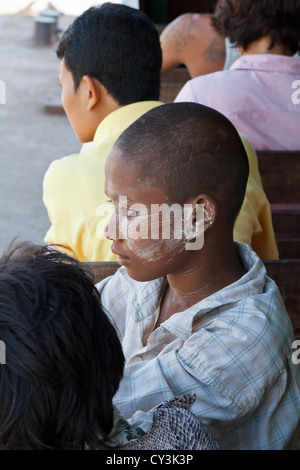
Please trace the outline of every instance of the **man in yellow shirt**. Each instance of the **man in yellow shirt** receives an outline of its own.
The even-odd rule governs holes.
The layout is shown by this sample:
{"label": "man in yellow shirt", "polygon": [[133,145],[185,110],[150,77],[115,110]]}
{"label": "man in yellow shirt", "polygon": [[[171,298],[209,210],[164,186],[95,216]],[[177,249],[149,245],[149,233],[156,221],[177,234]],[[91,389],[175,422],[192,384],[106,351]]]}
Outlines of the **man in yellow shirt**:
{"label": "man in yellow shirt", "polygon": [[48,212],[51,225],[45,237],[45,242],[53,243],[82,261],[110,261],[117,258],[110,251],[111,243],[105,239],[103,230],[109,217],[107,201],[104,191],[104,168],[106,157],[118,136],[133,122],[150,109],[161,104],[158,100],[160,89],[160,73],[162,56],[158,33],[151,19],[140,10],[117,4],[107,3],[99,7],[91,7],[75,20],[65,32],[57,48],[57,54],[61,61],[59,81],[62,87],[62,104],[72,127],[79,141],[86,142],[94,141],[94,147],[83,153],[72,155],[52,162],[45,175],[43,187],[43,200]]}
{"label": "man in yellow shirt", "polygon": [[[106,3],[101,6],[90,8],[75,20],[65,32],[58,46],[57,55],[62,60],[59,80],[62,87],[62,103],[71,125],[79,141],[83,143],[94,140],[94,147],[85,152],[65,157],[52,163],[46,173],[43,186],[43,200],[48,212],[51,225],[45,237],[45,242],[54,244],[81,261],[113,261],[117,258],[110,250],[111,242],[104,237],[104,230],[113,209],[104,193],[104,168],[106,158],[115,141],[124,130],[142,115],[151,109],[162,104],[158,101],[160,89],[160,73],[162,58],[158,32],[149,17],[140,10],[117,4]],[[272,225],[270,208],[262,187],[258,171],[256,154],[246,140],[242,138],[247,151],[250,167],[250,174],[244,204],[235,225],[235,240],[249,243],[263,259],[277,258],[278,254]]]}

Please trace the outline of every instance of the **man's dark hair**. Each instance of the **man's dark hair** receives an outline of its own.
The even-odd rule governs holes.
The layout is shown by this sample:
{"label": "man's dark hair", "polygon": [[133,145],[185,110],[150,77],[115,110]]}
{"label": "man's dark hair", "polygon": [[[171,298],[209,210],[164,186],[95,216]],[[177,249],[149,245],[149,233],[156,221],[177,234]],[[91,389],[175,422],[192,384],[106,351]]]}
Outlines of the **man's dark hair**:
{"label": "man's dark hair", "polygon": [[78,17],[74,21],[65,32],[57,48],[57,54],[60,59],[64,59],[66,67],[71,71],[75,87],[77,89],[83,76],[87,75],[100,81],[116,101],[121,105],[148,100],[158,100],[160,91],[160,72],[162,60],[162,55],[158,31],[150,18],[143,11],[123,5],[115,4],[108,2],[99,7],[91,7]]}
{"label": "man's dark hair", "polygon": [[212,23],[216,30],[231,41],[237,47],[241,46],[246,51],[251,42],[255,41],[267,35],[270,36],[270,49],[276,44],[281,44],[288,47],[293,54],[300,51],[300,0],[220,0],[217,4],[215,12],[212,19]]}
{"label": "man's dark hair", "polygon": [[100,438],[111,431],[113,424],[113,410],[112,399],[117,390],[123,373],[124,357],[116,331],[101,308],[99,295],[89,272],[80,263],[64,254],[45,247],[24,243],[11,246],[0,260],[0,338],[6,346],[6,363],[0,366],[0,449],[5,450],[25,449],[46,450],[83,449],[86,445],[91,449],[96,448]]}
{"label": "man's dark hair", "polygon": [[238,133],[230,121],[219,112],[206,106],[194,103],[185,103],[181,102],[162,105],[146,113],[121,134],[114,147],[120,150],[122,155],[128,165],[132,164],[141,176],[151,185],[161,187],[171,203],[178,203],[183,204],[187,199],[195,197],[201,193],[220,194],[226,203],[228,218],[233,223],[238,214],[244,198],[249,170],[248,158]]}

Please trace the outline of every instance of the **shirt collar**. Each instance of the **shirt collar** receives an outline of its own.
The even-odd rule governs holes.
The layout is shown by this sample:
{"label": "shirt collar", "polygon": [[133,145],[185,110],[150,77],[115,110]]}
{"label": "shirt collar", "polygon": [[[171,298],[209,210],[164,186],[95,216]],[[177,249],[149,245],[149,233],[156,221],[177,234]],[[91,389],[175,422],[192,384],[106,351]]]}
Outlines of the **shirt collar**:
{"label": "shirt collar", "polygon": [[129,284],[133,287],[133,297],[131,300],[131,305],[130,305],[132,317],[136,323],[143,320],[149,316],[153,316],[156,312],[158,315],[158,309],[160,300],[163,293],[166,287],[167,283],[166,278],[159,278],[152,281],[147,282],[143,282],[135,281],[130,278],[126,272],[125,268],[121,267],[119,271],[126,279]]}
{"label": "shirt collar", "polygon": [[247,245],[239,242],[235,242],[239,257],[244,267],[247,272],[240,278],[236,281],[213,294],[194,305],[187,310],[174,315],[167,320],[162,326],[175,335],[185,340],[192,334],[194,324],[198,323],[207,314],[216,314],[219,308],[223,308],[227,305],[239,302],[250,296],[259,294],[263,292],[265,284],[266,273],[266,269],[258,255]]}
{"label": "shirt collar", "polygon": [[[263,292],[266,278],[266,269],[260,258],[248,245],[239,242],[235,242],[239,258],[247,272],[238,280],[206,298],[186,310],[173,315],[160,326],[176,336],[185,340],[191,335],[194,323],[200,321],[202,317],[208,313],[220,307],[240,301],[252,295],[256,295]],[[132,314],[134,321],[141,321],[149,315],[153,315],[157,311],[160,297],[163,291],[166,281],[163,277],[154,281],[143,283],[137,288],[134,300],[132,304],[133,309]]]}
{"label": "shirt collar", "polygon": [[274,54],[251,54],[242,56],[235,61],[230,68],[230,70],[236,69],[237,70],[253,70],[269,72],[282,72],[294,74],[296,73],[300,73],[300,58]]}
{"label": "shirt collar", "polygon": [[143,101],[134,103],[120,107],[105,117],[98,127],[94,136],[94,146],[98,146],[100,142],[113,137],[120,134],[126,128],[136,120],[142,115],[148,111],[158,106],[164,104],[158,101]]}

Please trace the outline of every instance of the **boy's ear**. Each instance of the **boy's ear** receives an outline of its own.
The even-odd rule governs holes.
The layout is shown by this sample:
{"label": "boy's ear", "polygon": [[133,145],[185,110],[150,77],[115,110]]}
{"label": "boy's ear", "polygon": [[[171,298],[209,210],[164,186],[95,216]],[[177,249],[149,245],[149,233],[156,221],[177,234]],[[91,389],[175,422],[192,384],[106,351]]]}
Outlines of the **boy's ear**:
{"label": "boy's ear", "polygon": [[198,250],[202,248],[204,241],[204,233],[212,227],[215,221],[217,212],[217,205],[214,199],[206,194],[202,194],[191,200],[186,201],[189,208],[189,210],[185,211],[185,218],[184,222],[185,224],[184,231],[187,242],[186,247],[187,250]]}
{"label": "boy's ear", "polygon": [[[215,222],[218,210],[218,206],[215,200],[210,195],[204,194],[202,194],[193,199],[195,200],[192,202],[196,205],[197,204],[201,204],[203,209],[204,219],[204,230],[211,228],[214,223]],[[196,212],[195,214],[194,223],[196,223]]]}
{"label": "boy's ear", "polygon": [[87,111],[91,111],[100,101],[102,97],[103,91],[104,93],[104,88],[98,80],[91,77],[85,74],[82,78],[82,86],[84,87],[84,91],[87,95]]}

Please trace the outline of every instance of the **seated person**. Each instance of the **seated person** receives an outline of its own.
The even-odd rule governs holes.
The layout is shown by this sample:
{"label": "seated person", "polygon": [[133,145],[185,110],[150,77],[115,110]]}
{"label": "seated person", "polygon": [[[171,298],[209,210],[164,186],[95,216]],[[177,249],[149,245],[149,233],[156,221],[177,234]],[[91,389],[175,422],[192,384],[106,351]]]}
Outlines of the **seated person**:
{"label": "seated person", "polygon": [[[62,103],[72,126],[80,142],[88,142],[94,138],[94,147],[85,152],[63,158],[52,162],[44,177],[43,190],[43,200],[48,212],[51,225],[45,237],[45,242],[63,247],[66,252],[81,261],[115,261],[116,257],[110,250],[111,242],[105,239],[104,230],[110,217],[112,209],[104,192],[104,170],[106,157],[118,136],[136,119],[151,108],[161,105],[157,100],[159,96],[160,84],[161,51],[158,33],[152,21],[141,11],[122,5],[106,3],[99,7],[89,9],[77,18],[64,34],[56,52],[61,60],[60,82],[62,86]],[[270,207],[263,190],[257,167],[257,158],[250,145],[245,141],[251,169],[244,204],[236,223],[235,234],[237,240],[251,244],[262,259],[275,259],[279,257],[273,230]]]}
{"label": "seated person", "polygon": [[300,51],[300,0],[288,0],[281,2],[274,0],[219,0],[213,18],[213,23],[219,32],[238,48],[241,57],[233,63],[230,69],[195,78],[187,82],[174,101],[192,101],[212,107],[229,118],[239,132],[245,136],[255,150],[299,150],[300,106],[292,98],[294,91],[293,85],[300,76],[300,59],[292,55]]}
{"label": "seated person", "polygon": [[[220,31],[214,25],[212,21],[213,14],[201,13],[186,13],[179,16],[169,23],[163,30],[160,35],[160,39],[162,51],[162,64],[161,71],[163,77],[169,71],[180,66],[184,65],[192,78],[225,69],[229,69],[232,65],[241,55],[238,50],[230,41],[227,37],[224,38]],[[299,57],[299,52],[293,55]]]}
{"label": "seated person", "polygon": [[118,328],[126,361],[124,375],[113,401],[127,418],[137,409],[148,410],[160,402],[183,393],[196,392],[196,401],[193,412],[203,421],[222,449],[300,449],[300,367],[292,362],[293,328],[277,286],[267,275],[265,265],[249,246],[233,240],[233,225],[243,201],[249,169],[247,156],[237,131],[227,118],[213,109],[194,103],[171,103],[151,110],[133,124],[119,137],[106,161],[106,194],[114,202],[115,210],[106,232],[121,266],[115,275],[97,283],[103,306]]}
{"label": "seated person", "polygon": [[117,390],[124,369],[124,356],[116,331],[102,310],[98,293],[87,269],[73,259],[50,248],[31,245],[23,243],[10,247],[0,260],[0,330],[1,340],[6,346],[6,362],[0,366],[0,396],[1,402],[0,425],[0,450],[8,450],[129,449],[196,449],[219,449],[218,445],[200,421],[194,417],[190,409],[195,400],[194,394],[189,394],[172,400],[159,406],[150,413],[138,412],[127,422],[112,403],[113,396]]}
{"label": "seated person", "polygon": [[110,243],[104,238],[104,229],[107,222],[103,214],[96,212],[99,206],[107,204],[107,199],[104,193],[104,168],[106,156],[117,138],[126,127],[148,110],[162,104],[158,101],[160,90],[160,73],[162,56],[158,33],[152,20],[142,11],[122,5],[107,2],[98,7],[92,7],[76,18],[65,32],[57,48],[57,54],[60,61],[60,73],[59,80],[62,87],[62,103],[67,116],[79,141],[84,142],[94,141],[94,147],[85,152],[69,156],[52,162],[45,175],[43,185],[43,200],[48,212],[51,225],[44,239],[46,243],[64,246],[67,253],[75,256],[81,261],[114,261],[115,257],[110,250]]}
{"label": "seated person", "polygon": [[160,35],[160,39],[162,51],[162,66],[161,71],[163,76],[165,72],[182,65],[186,66],[191,78],[222,70],[225,65],[226,53],[224,37],[215,30],[211,23],[212,14],[194,13],[184,13],[167,25]]}

